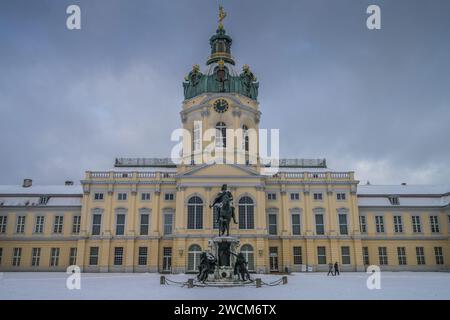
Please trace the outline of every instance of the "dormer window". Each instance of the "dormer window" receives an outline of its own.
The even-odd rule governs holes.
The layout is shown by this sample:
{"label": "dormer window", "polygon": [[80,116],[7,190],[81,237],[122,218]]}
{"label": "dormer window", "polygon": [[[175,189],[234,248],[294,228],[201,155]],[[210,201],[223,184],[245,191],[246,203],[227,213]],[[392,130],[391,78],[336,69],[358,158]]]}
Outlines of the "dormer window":
{"label": "dormer window", "polygon": [[45,205],[47,204],[50,197],[46,196],[41,196],[39,199],[39,204],[41,205]]}
{"label": "dormer window", "polygon": [[392,206],[393,205],[400,205],[399,201],[399,197],[397,196],[391,196],[388,198]]}

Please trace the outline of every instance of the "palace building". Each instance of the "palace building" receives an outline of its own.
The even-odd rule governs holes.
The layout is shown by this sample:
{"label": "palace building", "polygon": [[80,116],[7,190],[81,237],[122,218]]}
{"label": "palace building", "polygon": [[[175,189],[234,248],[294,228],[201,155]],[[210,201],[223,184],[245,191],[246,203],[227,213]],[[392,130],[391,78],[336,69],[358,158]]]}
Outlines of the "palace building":
{"label": "palace building", "polygon": [[[278,272],[325,271],[330,263],[338,262],[343,271],[364,271],[368,265],[379,265],[382,270],[402,270],[433,271],[450,270],[450,186],[390,185],[359,185],[352,171],[338,172],[328,168],[325,159],[280,159],[278,172],[272,174],[262,173],[268,167],[249,150],[259,150],[259,138],[248,133],[258,130],[261,114],[258,98],[258,81],[247,64],[238,72],[235,59],[231,54],[232,40],[222,25],[223,11],[218,29],[210,39],[211,52],[203,72],[197,64],[183,81],[184,97],[180,112],[182,127],[189,133],[190,139],[184,139],[183,149],[194,150],[177,165],[169,159],[139,158],[116,158],[113,168],[102,171],[87,171],[80,185],[68,181],[62,186],[38,186],[26,178],[20,186],[0,186],[0,271],[65,271],[68,266],[77,265],[85,272],[196,272],[201,252],[207,249],[209,240],[218,233],[210,205],[224,183],[232,193],[238,224],[232,223],[230,233],[240,239],[239,251],[246,257],[250,271],[259,273]],[[203,163],[195,156],[203,152],[204,138],[202,131],[215,131],[215,146],[234,156],[242,155],[244,161],[237,163]],[[237,137],[239,148],[225,149]],[[228,135],[231,129],[240,134],[242,138]]]}

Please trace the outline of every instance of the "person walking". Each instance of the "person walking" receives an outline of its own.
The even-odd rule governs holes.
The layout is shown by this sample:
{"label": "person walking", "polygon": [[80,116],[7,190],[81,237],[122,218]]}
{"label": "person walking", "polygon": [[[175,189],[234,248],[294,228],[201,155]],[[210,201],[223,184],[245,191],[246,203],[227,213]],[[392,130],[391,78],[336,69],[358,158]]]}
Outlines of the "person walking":
{"label": "person walking", "polygon": [[335,262],[334,267],[334,275],[340,275],[339,271],[339,267],[337,262]]}
{"label": "person walking", "polygon": [[328,264],[329,270],[327,276],[331,275],[330,274],[330,272],[332,276],[336,275],[333,273],[333,264],[331,262]]}

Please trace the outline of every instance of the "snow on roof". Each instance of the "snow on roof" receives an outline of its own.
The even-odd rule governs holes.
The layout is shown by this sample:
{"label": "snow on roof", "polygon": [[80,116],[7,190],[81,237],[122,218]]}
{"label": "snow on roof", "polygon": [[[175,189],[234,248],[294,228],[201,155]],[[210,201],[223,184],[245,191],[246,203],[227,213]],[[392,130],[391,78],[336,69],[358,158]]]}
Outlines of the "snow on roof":
{"label": "snow on roof", "polygon": [[441,196],[450,193],[450,185],[358,185],[357,190],[358,196],[389,195],[437,195]]}
{"label": "snow on roof", "polygon": [[81,185],[39,185],[27,187],[23,187],[19,185],[0,185],[0,195],[76,195],[81,196],[83,192]]}

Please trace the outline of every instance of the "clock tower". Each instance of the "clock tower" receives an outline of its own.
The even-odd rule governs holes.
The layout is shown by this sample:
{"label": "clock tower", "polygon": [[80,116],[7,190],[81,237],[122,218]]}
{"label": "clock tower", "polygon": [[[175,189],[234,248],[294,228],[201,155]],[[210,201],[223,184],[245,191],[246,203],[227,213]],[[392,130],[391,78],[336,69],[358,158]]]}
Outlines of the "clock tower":
{"label": "clock tower", "polygon": [[[219,16],[219,24],[215,34],[209,40],[211,52],[206,61],[203,72],[197,63],[185,78],[183,83],[184,93],[184,99],[181,114],[181,120],[186,133],[183,140],[183,150],[190,150],[190,152],[185,152],[183,158],[183,166],[205,163],[220,163],[259,166],[259,158],[258,133],[260,117],[259,103],[257,99],[259,83],[248,65],[244,64],[240,73],[237,69],[235,60],[231,53],[232,38],[227,34],[222,23],[226,13],[220,7]],[[205,160],[205,149],[211,156]]]}

